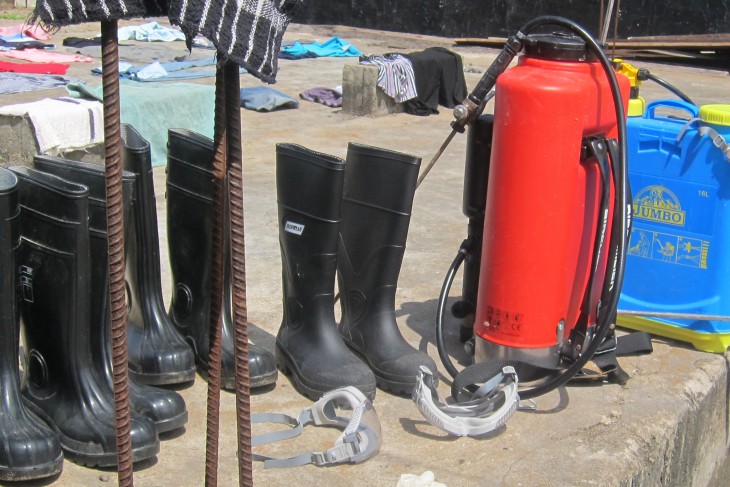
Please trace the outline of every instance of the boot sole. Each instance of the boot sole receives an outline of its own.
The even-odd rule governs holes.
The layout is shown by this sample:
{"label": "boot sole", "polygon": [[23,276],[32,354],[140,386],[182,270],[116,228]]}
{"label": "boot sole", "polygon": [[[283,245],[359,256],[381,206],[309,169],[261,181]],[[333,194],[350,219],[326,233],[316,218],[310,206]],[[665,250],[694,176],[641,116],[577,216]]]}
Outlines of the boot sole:
{"label": "boot sole", "polygon": [[[40,418],[58,435],[64,455],[68,459],[80,465],[90,467],[114,467],[118,465],[117,451],[108,452],[103,452],[103,446],[87,442],[80,442],[68,437],[61,432],[50,417],[44,411],[29,400],[24,400],[24,405]],[[160,449],[159,441],[140,448],[132,449],[132,462],[134,463],[154,457],[159,453]]]}
{"label": "boot sole", "polygon": [[0,467],[0,481],[20,481],[35,480],[55,476],[61,473],[63,469],[63,454],[60,454],[58,458],[45,464],[26,467],[14,467],[4,466]]}
{"label": "boot sole", "polygon": [[[340,386],[331,386],[324,389],[318,389],[306,384],[304,379],[299,372],[294,362],[284,350],[277,343],[275,349],[275,358],[277,368],[285,375],[290,378],[296,390],[311,400],[316,401],[320,399],[322,395]],[[363,387],[355,384],[351,384],[356,387],[371,401],[374,399],[376,392],[375,388],[371,391],[365,391]]]}
{"label": "boot sole", "polygon": [[391,379],[380,372],[368,359],[364,353],[360,352],[356,346],[349,341],[343,336],[343,340],[348,347],[362,360],[364,361],[373,372],[378,387],[387,392],[397,395],[406,396],[410,396],[416,384],[416,380],[403,382]]}
{"label": "boot sole", "polygon": [[188,419],[188,412],[184,410],[184,412],[172,418],[156,422],[155,421],[155,426],[157,430],[158,434],[170,432],[182,427],[187,423]]}
{"label": "boot sole", "polygon": [[194,367],[186,371],[160,374],[148,374],[136,372],[130,369],[128,372],[130,377],[142,384],[155,386],[158,385],[174,385],[194,381],[196,371]]}
{"label": "boot sole", "polygon": [[[249,387],[252,389],[266,387],[276,383],[278,378],[278,371],[274,369],[272,373],[261,375],[254,377],[249,377]],[[235,377],[221,377],[221,388],[228,391],[236,391],[236,381]],[[207,366],[197,365],[197,371],[207,383],[208,377],[207,370]]]}

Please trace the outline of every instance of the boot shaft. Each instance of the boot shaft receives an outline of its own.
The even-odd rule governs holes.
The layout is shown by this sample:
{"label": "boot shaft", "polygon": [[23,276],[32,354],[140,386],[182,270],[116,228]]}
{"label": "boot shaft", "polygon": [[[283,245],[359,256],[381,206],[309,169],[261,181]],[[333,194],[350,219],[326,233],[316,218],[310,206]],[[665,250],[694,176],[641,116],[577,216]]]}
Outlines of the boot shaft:
{"label": "boot shaft", "polygon": [[21,243],[16,264],[20,274],[20,309],[25,328],[25,341],[30,354],[29,365],[31,383],[43,387],[52,383],[56,387],[64,387],[58,378],[67,377],[77,368],[86,366],[85,360],[89,355],[88,330],[89,306],[89,257],[88,188],[27,167],[11,167],[18,178],[19,200],[21,210],[20,227]]}
{"label": "boot shaft", "polygon": [[[285,321],[297,322],[300,315],[306,320],[320,321],[329,317],[330,307],[334,305],[334,282],[337,260],[338,233],[341,217],[342,186],[344,178],[344,160],[309,150],[301,146],[290,144],[278,144],[276,165],[279,226],[285,305]],[[311,306],[319,311],[312,313],[301,308]]]}
{"label": "boot shaft", "polygon": [[[348,147],[342,207],[342,222],[340,226],[340,249],[339,262],[340,274],[347,272],[357,275],[363,274],[367,279],[358,279],[358,284],[366,289],[396,285],[405,248],[417,179],[421,158],[380,148],[351,143]],[[347,285],[353,279],[345,279]]]}
{"label": "boot shaft", "polygon": [[5,403],[14,398],[9,398],[8,392],[12,387],[14,392],[18,392],[18,362],[16,358],[18,354],[18,324],[15,259],[14,255],[20,243],[18,224],[20,213],[18,198],[18,180],[14,173],[4,168],[0,168],[0,348],[0,377],[0,388],[3,392],[0,402]]}
{"label": "boot shaft", "polygon": [[[111,349],[108,337],[111,325],[108,304],[109,281],[108,266],[108,244],[106,202],[106,181],[105,168],[99,165],[52,156],[38,155],[34,157],[34,167],[41,171],[58,176],[66,180],[85,186],[89,189],[89,244],[90,266],[90,308],[89,312],[91,343],[91,350],[95,362],[111,369]],[[129,220],[129,210],[133,204],[135,175],[123,170],[122,183],[125,222]]]}
{"label": "boot shaft", "polygon": [[166,191],[167,197],[167,229],[173,290],[170,313],[178,326],[202,326],[207,328],[209,319],[211,271],[212,232],[213,182],[213,140],[188,130],[172,129],[168,133],[168,155]]}
{"label": "boot shaft", "polygon": [[0,314],[0,340],[5,343],[13,341],[14,332],[17,309],[16,301],[14,253],[19,245],[19,236],[18,221],[20,214],[20,209],[18,201],[18,180],[14,173],[4,168],[0,168]]}

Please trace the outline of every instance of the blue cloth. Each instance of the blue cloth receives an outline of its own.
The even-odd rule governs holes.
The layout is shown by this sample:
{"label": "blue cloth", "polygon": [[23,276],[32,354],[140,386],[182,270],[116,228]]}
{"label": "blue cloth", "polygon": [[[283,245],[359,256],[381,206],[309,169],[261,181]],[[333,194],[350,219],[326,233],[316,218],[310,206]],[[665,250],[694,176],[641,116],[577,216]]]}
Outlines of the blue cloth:
{"label": "blue cloth", "polygon": [[66,86],[72,80],[63,76],[42,74],[34,74],[12,73],[0,72],[0,95],[17,93],[37,90],[54,88]]}
{"label": "blue cloth", "polygon": [[246,109],[262,112],[268,112],[280,109],[298,108],[299,104],[298,100],[278,91],[266,86],[259,86],[251,88],[240,88],[241,106]]}
{"label": "blue cloth", "polygon": [[[143,82],[150,82],[202,78],[215,76],[216,70],[189,70],[192,68],[215,65],[216,61],[214,56],[210,56],[202,59],[187,61],[183,61],[157,62],[141,66],[136,66],[123,62],[119,63],[120,78]],[[92,68],[92,74],[101,75],[103,71],[101,67]],[[247,72],[244,68],[239,68],[239,73],[244,74]]]}
{"label": "blue cloth", "polygon": [[308,44],[303,44],[298,41],[290,45],[283,47],[280,56],[283,59],[300,59],[316,57],[359,57],[362,53],[355,46],[335,36],[322,43],[313,42]]}
{"label": "blue cloth", "polygon": [[126,40],[171,42],[169,41],[185,41],[185,35],[179,30],[163,26],[153,21],[137,26],[129,26],[118,28],[118,41]]}

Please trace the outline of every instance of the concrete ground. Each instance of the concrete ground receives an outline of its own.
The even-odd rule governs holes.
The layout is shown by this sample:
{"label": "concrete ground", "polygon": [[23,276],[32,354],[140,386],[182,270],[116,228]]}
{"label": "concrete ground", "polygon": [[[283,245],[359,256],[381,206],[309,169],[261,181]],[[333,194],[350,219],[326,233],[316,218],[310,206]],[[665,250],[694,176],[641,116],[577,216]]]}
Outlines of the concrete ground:
{"label": "concrete ground", "polygon": [[[503,428],[483,438],[454,438],[427,423],[410,399],[378,391],[374,404],[382,425],[383,444],[379,454],[364,464],[322,468],[309,466],[286,470],[266,470],[259,464],[253,465],[256,485],[395,486],[401,474],[433,471],[436,480],[450,486],[657,486],[725,486],[730,482],[727,465],[729,428],[728,355],[703,353],[681,343],[656,337],[653,355],[620,359],[631,378],[627,385],[569,386],[537,399],[535,412],[518,412]],[[428,162],[450,131],[450,109],[426,118],[402,114],[379,117],[351,117],[338,110],[303,101],[299,109],[265,114],[242,110],[246,228],[248,314],[252,341],[271,350],[281,318],[281,286],[275,182],[275,143],[298,143],[315,150],[344,157],[348,142],[360,142],[418,155]],[[416,193],[407,248],[395,300],[399,327],[409,342],[439,362],[434,340],[435,307],[444,276],[467,229],[461,209],[465,136],[457,136]],[[204,482],[206,384],[199,376],[191,386],[178,389],[186,401],[190,418],[185,430],[163,438],[158,459],[137,466],[134,479],[137,486],[198,486]],[[328,26],[291,25],[285,38],[322,41],[336,34],[368,53],[409,52],[438,44],[463,54],[468,86],[472,87],[497,53],[492,49],[454,46],[449,39]],[[298,61],[281,61],[276,89],[296,97],[298,93],[314,86],[332,87],[341,83],[343,67],[356,59],[323,58]],[[727,72],[644,63],[640,64],[691,94],[698,103],[730,101],[730,78]],[[219,486],[237,484],[234,394],[222,393]],[[295,413],[312,403],[298,394],[282,374],[275,388],[252,395],[252,411]],[[104,486],[116,483],[116,472],[84,468],[67,461],[60,477],[29,485]],[[334,431],[309,428],[301,438],[257,451],[283,456],[307,449],[326,449],[338,435]],[[157,167],[155,177],[164,297],[170,299],[170,283],[165,224],[165,168]],[[183,43],[155,44],[125,42],[136,47],[123,51],[129,61],[137,62],[183,54]],[[89,24],[60,29],[53,38],[59,48],[63,37],[96,35],[99,25]],[[66,94],[62,89],[0,97],[0,105]],[[467,356],[457,343],[458,325],[449,319],[446,340],[453,358],[463,362]],[[90,65],[73,65],[68,75],[96,82],[89,74]],[[647,84],[641,93],[650,100],[668,95],[661,88]],[[448,396],[448,377],[442,368],[441,396]],[[261,82],[244,74],[241,86],[257,86]],[[212,78],[196,82],[213,83]],[[15,22],[2,20],[0,26]]]}

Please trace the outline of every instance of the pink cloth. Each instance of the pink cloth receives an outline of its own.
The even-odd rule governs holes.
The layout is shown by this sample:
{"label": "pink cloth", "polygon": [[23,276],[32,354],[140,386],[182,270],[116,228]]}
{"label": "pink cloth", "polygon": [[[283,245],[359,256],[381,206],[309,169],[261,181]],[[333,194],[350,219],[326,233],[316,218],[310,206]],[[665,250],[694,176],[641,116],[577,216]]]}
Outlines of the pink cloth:
{"label": "pink cloth", "polygon": [[37,49],[26,49],[20,50],[0,51],[0,55],[11,58],[34,62],[51,63],[89,62],[93,62],[93,58],[87,56],[67,54],[58,53]]}
{"label": "pink cloth", "polygon": [[38,25],[19,24],[12,26],[0,27],[0,37],[5,37],[20,34],[32,37],[38,40],[47,40],[51,37],[49,33],[40,26]]}

